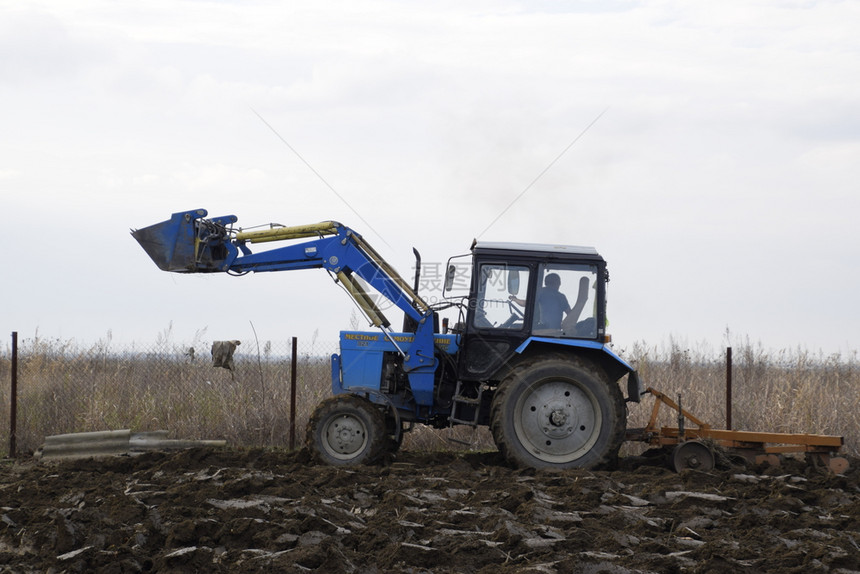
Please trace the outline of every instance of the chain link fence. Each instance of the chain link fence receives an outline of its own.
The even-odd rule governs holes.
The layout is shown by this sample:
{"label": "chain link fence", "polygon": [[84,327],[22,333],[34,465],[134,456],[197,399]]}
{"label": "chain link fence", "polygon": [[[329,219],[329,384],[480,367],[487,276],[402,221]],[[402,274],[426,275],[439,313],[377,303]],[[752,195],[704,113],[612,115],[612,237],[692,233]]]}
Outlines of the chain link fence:
{"label": "chain link fence", "polygon": [[[213,366],[212,341],[196,340],[187,344],[176,344],[164,335],[151,344],[116,345],[108,338],[91,345],[41,338],[23,339],[18,346],[17,453],[35,452],[46,436],[76,432],[129,429],[134,432],[168,430],[170,439],[225,439],[233,447],[289,447],[291,422],[295,429],[295,447],[303,446],[306,424],[314,408],[331,393],[331,355],[339,351],[337,343],[298,339],[296,354],[296,413],[293,421],[290,416],[292,341],[244,341],[235,349],[229,369]],[[770,352],[748,343],[736,349],[735,428],[741,430],[844,435],[848,454],[857,455],[860,443],[860,364],[856,351],[847,355],[826,355],[797,350]],[[725,420],[724,397],[725,357],[706,350],[701,352],[672,345],[669,349],[636,346],[626,355],[636,364],[644,381],[672,397],[683,393],[685,408],[719,428]],[[488,429],[463,426],[438,430],[418,425],[404,437],[403,449],[494,449],[493,441]],[[0,446],[3,454],[9,453],[11,347],[0,345]],[[650,404],[631,407],[628,426],[644,426],[650,412]]]}
{"label": "chain link fence", "polygon": [[[46,436],[76,432],[125,429],[139,431],[168,430],[170,438],[193,439],[225,439],[233,446],[288,447],[291,421],[295,426],[296,446],[303,445],[305,426],[313,408],[331,392],[331,354],[337,352],[337,344],[298,340],[296,355],[296,420],[290,421],[292,341],[243,342],[236,347],[228,368],[213,366],[212,341],[197,341],[183,345],[160,339],[149,345],[117,345],[106,339],[88,346],[72,341],[40,339],[24,339],[18,344],[17,453],[35,452]],[[9,453],[11,348],[0,349],[0,448]]]}

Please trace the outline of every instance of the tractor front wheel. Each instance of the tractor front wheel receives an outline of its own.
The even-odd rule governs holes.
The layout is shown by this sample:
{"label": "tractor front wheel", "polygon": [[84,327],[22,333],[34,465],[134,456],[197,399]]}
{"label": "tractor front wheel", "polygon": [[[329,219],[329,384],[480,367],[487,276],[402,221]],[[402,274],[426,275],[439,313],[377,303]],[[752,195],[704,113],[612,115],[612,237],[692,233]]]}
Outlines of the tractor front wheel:
{"label": "tractor front wheel", "polygon": [[626,423],[626,412],[622,394],[617,384],[608,381],[602,373],[585,362],[561,356],[552,356],[533,360],[516,367],[495,391],[491,409],[491,429],[497,446],[508,461],[520,467],[545,468],[592,468],[608,462],[616,456],[624,435]]}
{"label": "tractor front wheel", "polygon": [[307,444],[316,459],[324,464],[340,466],[348,465],[371,464],[375,462],[384,454],[388,440],[384,416],[380,409],[369,400],[355,395],[338,395],[324,400],[313,412],[309,421],[307,431]]}

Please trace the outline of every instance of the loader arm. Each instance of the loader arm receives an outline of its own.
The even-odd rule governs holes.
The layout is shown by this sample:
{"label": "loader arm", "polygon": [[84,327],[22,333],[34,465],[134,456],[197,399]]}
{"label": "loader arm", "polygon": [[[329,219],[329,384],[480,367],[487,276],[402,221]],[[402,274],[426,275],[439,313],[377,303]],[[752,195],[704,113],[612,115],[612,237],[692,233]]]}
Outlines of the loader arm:
{"label": "loader arm", "polygon": [[[242,253],[228,263],[226,271],[238,273],[294,270],[299,269],[322,268],[332,273],[367,315],[375,327],[390,327],[390,323],[374,300],[354,277],[360,278],[415,321],[421,321],[429,311],[429,307],[385,260],[365,242],[361,235],[337,222],[328,221],[309,226],[279,227],[265,230],[236,233],[234,241]],[[297,239],[311,236],[316,235],[317,239],[252,254],[245,244]]]}
{"label": "loader arm", "polygon": [[[435,368],[433,310],[397,272],[355,231],[337,222],[329,221],[309,225],[288,227],[278,226],[252,231],[234,230],[232,226],[238,219],[233,215],[206,219],[207,210],[200,209],[173,214],[169,220],[144,228],[132,231],[132,235],[162,270],[183,273],[200,273],[223,272],[234,275],[252,272],[270,272],[320,268],[328,270],[351,296],[373,325],[388,335],[391,324],[375,299],[364,287],[362,280],[418,324],[415,336],[408,348],[402,348],[389,337],[404,357],[404,370],[421,386],[431,385]],[[248,244],[300,240],[310,240],[253,253]]]}

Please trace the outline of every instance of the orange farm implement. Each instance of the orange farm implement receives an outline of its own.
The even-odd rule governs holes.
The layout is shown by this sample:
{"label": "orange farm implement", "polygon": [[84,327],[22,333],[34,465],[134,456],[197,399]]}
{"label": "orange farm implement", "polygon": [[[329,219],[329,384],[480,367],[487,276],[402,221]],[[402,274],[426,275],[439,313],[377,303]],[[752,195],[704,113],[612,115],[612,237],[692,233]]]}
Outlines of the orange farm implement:
{"label": "orange farm implement", "polygon": [[[804,454],[808,462],[818,467],[824,467],[836,473],[841,473],[848,469],[848,460],[837,455],[844,442],[843,437],[825,435],[743,431],[715,429],[683,408],[680,396],[677,402],[657,390],[649,388],[645,391],[656,398],[648,425],[644,428],[631,428],[626,431],[626,440],[644,442],[652,446],[670,451],[670,464],[678,472],[687,469],[710,470],[716,465],[714,447],[724,448],[730,455],[739,456],[749,463],[778,465],[782,454]],[[677,412],[678,427],[659,427],[657,423],[662,403]],[[696,428],[687,428],[688,421]]]}

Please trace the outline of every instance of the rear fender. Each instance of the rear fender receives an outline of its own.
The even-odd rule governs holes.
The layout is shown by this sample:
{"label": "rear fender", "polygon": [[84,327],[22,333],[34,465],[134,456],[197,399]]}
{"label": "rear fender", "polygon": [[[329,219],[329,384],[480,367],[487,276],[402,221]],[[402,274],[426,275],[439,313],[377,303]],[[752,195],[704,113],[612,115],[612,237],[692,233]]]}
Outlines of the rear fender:
{"label": "rear fender", "polygon": [[639,402],[644,390],[643,385],[635,369],[605,345],[595,341],[575,339],[565,339],[541,337],[529,337],[514,351],[522,355],[539,346],[545,349],[554,347],[560,350],[578,351],[601,367],[605,371],[612,381],[617,381],[627,374],[627,400],[631,402]]}

